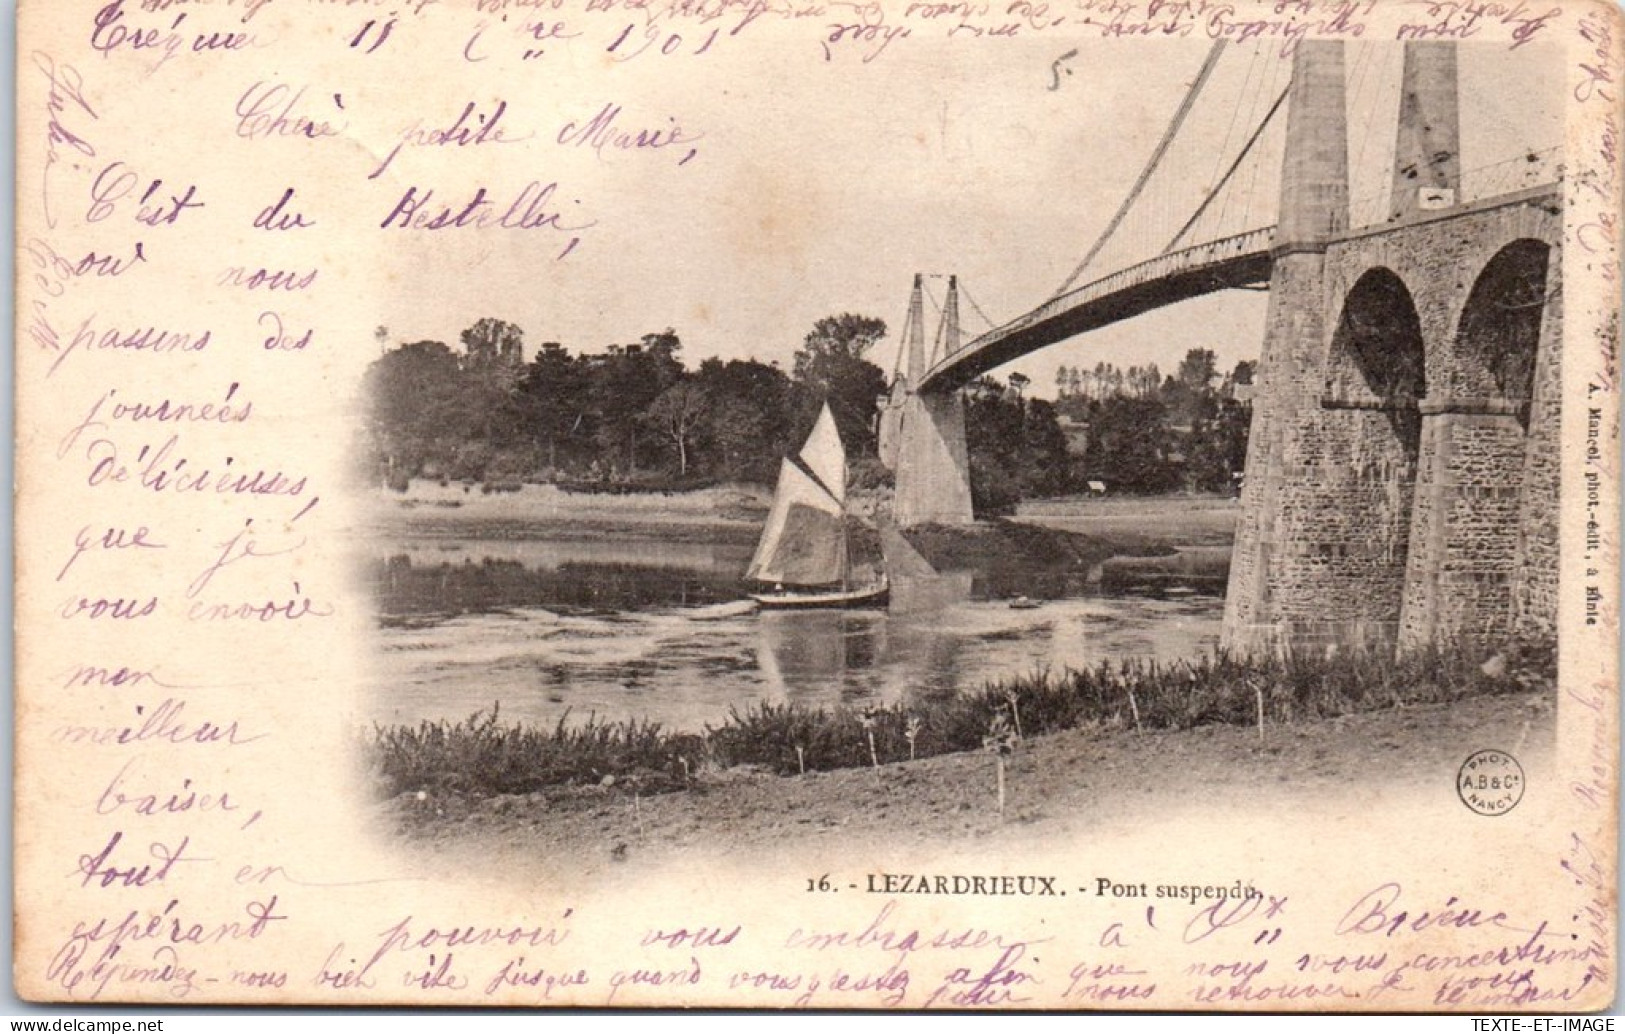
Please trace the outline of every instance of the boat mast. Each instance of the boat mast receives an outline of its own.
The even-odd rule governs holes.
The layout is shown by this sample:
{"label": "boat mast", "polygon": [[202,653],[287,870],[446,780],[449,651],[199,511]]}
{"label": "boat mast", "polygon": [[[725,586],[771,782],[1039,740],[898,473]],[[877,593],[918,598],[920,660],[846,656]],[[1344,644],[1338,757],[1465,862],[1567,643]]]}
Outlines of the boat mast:
{"label": "boat mast", "polygon": [[[850,548],[847,523],[848,507],[845,488],[844,484],[835,489],[840,492],[841,574],[841,584],[843,592],[850,590]],[[844,442],[842,444],[844,461]],[[843,461],[843,476],[845,471]],[[827,409],[827,399],[825,403]]]}

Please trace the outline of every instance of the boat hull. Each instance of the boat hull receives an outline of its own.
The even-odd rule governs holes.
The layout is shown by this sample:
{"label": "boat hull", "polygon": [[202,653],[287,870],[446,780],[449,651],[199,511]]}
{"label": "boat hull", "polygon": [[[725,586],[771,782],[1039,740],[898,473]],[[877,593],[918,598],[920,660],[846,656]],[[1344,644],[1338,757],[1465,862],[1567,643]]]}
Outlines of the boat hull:
{"label": "boat hull", "polygon": [[889,598],[889,584],[883,581],[877,585],[866,586],[857,589],[823,592],[800,592],[750,593],[750,598],[756,601],[762,609],[780,610],[827,609],[844,609],[885,606]]}

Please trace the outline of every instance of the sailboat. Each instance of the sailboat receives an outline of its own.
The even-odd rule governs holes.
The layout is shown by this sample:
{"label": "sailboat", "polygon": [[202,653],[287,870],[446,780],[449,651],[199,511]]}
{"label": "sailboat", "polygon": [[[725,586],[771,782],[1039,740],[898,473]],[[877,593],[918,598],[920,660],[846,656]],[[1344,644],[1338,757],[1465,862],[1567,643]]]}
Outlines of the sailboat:
{"label": "sailboat", "polygon": [[846,456],[827,401],[797,458],[784,457],[765,528],[745,578],[774,585],[773,591],[748,594],[766,609],[859,607],[884,604],[890,588],[884,573],[855,586],[848,551],[846,520]]}

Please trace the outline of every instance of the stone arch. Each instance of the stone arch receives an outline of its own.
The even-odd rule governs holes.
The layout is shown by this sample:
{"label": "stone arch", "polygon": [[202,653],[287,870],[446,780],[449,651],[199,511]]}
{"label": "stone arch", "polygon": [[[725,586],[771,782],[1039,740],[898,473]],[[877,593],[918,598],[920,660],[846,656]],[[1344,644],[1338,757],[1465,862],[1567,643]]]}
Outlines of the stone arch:
{"label": "stone arch", "polygon": [[1523,237],[1504,246],[1486,263],[1472,284],[1458,320],[1453,352],[1457,365],[1454,392],[1458,397],[1477,397],[1511,404],[1523,430],[1528,430],[1534,371],[1546,301],[1551,248],[1545,241]]}
{"label": "stone arch", "polygon": [[1549,337],[1555,332],[1548,303],[1548,277],[1554,253],[1550,243],[1519,236],[1497,249],[1474,278],[1441,361],[1445,369],[1423,403],[1422,452],[1401,635],[1402,646],[1457,640],[1496,644],[1510,632],[1515,609],[1514,584],[1520,576],[1520,541],[1527,508],[1542,505],[1542,498],[1526,498],[1524,482],[1532,453],[1551,449],[1556,441],[1552,419],[1537,416],[1538,434],[1531,431],[1535,379],[1544,329]]}
{"label": "stone arch", "polygon": [[1335,616],[1359,640],[1373,644],[1394,642],[1402,611],[1421,429],[1418,405],[1427,388],[1425,338],[1412,292],[1390,267],[1367,267],[1342,296],[1327,349],[1325,390],[1313,435],[1320,453],[1301,477],[1322,501],[1302,549],[1319,588],[1312,594],[1324,612]]}
{"label": "stone arch", "polygon": [[1367,270],[1346,293],[1331,344],[1331,359],[1334,371],[1327,394],[1352,408],[1368,408],[1385,413],[1396,442],[1414,465],[1419,444],[1420,422],[1417,405],[1426,393],[1426,347],[1417,307],[1404,281],[1389,268],[1379,266]]}

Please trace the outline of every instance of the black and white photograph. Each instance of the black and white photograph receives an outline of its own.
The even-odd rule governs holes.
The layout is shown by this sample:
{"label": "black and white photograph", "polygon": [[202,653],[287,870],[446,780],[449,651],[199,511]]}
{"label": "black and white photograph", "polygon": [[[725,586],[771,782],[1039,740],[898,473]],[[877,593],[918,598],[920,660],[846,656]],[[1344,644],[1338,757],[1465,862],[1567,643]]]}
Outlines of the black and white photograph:
{"label": "black and white photograph", "polygon": [[28,1001],[631,1008],[1566,1013],[1606,1008],[1616,991],[1619,33],[1612,4],[1153,0],[850,3],[802,0],[480,0],[349,6],[284,0],[116,1],[24,9],[19,43],[17,990]]}
{"label": "black and white photograph", "polygon": [[[522,296],[535,254],[492,255],[457,336],[403,340],[457,322],[430,292],[378,327],[380,357],[367,368],[367,468],[382,488],[366,540],[380,624],[373,749],[403,831],[603,863],[713,840],[912,835],[925,840],[988,837],[1013,820],[1041,838],[1059,811],[1080,818],[1129,793],[1185,795],[1190,787],[1139,769],[1146,750],[1201,751],[1243,797],[1284,766],[1311,766],[1333,781],[1429,750],[1441,727],[1491,724],[1531,758],[1550,750],[1555,676],[1563,135],[1559,53],[1420,42],[1228,42],[1131,50],[1167,68],[1168,124],[1157,138],[1147,100],[1127,108],[1077,72],[1081,51],[1040,70],[1050,77],[994,122],[965,116],[997,86],[969,77],[941,102],[954,127],[938,153],[901,133],[808,156],[801,194],[852,193],[830,211],[822,261],[784,298],[799,251],[788,246],[725,278],[732,240],[692,243],[693,276],[667,270],[660,295]],[[1043,179],[1025,162],[978,183],[964,166],[1009,153],[1005,134],[1049,136],[1038,153],[1084,153],[1089,135],[1116,137],[1104,160]],[[1011,752],[1067,731],[1056,772],[1026,772],[1002,801],[986,791],[986,750]],[[1068,189],[1099,203],[1112,165],[1125,195],[1115,211],[1070,212]],[[916,222],[920,232],[872,247],[863,225]],[[910,170],[898,196],[862,183],[873,167]],[[898,766],[940,756],[941,776]],[[1215,724],[1255,732],[1226,743]],[[854,789],[823,775],[856,770]]]}

